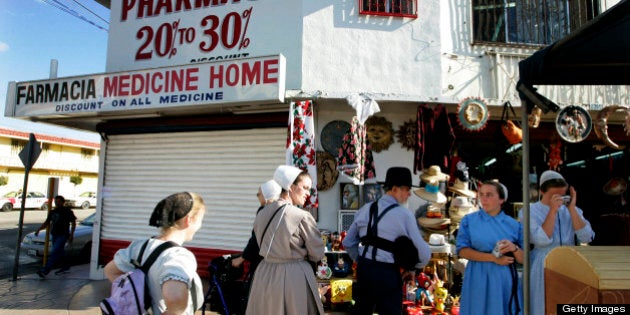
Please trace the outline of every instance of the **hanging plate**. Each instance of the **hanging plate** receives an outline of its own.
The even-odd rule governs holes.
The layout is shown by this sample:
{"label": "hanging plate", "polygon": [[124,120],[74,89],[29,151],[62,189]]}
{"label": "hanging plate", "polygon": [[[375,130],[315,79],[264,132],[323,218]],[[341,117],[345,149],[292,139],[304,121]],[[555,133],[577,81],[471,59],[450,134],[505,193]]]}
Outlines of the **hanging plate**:
{"label": "hanging plate", "polygon": [[340,120],[334,120],[325,125],[321,133],[321,144],[324,150],[329,153],[336,157],[339,153],[339,149],[342,144],[344,135],[349,132],[351,126],[348,122]]}
{"label": "hanging plate", "polygon": [[487,105],[483,99],[479,98],[474,98],[470,97],[472,98],[467,98],[460,102],[458,106],[458,121],[462,128],[468,131],[474,132],[483,130],[487,124],[489,116],[490,115],[488,109]]}
{"label": "hanging plate", "polygon": [[592,119],[589,113],[583,107],[571,105],[563,108],[557,115],[555,123],[556,125],[556,129],[561,138],[566,141],[572,143],[580,142],[587,138],[592,129]]}

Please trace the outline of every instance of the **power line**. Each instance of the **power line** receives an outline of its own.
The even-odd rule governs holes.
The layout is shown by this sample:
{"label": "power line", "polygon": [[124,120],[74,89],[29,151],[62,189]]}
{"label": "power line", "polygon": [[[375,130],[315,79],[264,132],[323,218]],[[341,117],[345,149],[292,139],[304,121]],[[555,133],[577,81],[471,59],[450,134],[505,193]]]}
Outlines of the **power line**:
{"label": "power line", "polygon": [[[87,18],[79,13],[63,4],[56,0],[40,0],[45,3],[66,13],[78,18],[91,25],[107,32],[108,32],[108,29],[97,24]],[[94,13],[90,11],[90,12],[94,14]]]}

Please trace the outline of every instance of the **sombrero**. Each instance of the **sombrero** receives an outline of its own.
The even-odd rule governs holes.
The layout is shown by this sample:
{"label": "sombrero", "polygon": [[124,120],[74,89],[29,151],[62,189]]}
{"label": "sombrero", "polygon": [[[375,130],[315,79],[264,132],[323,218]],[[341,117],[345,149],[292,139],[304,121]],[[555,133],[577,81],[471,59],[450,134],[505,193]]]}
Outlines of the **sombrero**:
{"label": "sombrero", "polygon": [[425,200],[435,203],[445,203],[447,200],[445,195],[439,191],[439,183],[436,181],[432,181],[427,183],[425,187],[420,188],[413,191],[415,195]]}
{"label": "sombrero", "polygon": [[469,190],[469,182],[466,182],[462,181],[458,178],[456,178],[455,181],[452,186],[448,187],[448,190],[460,195],[472,198],[476,197],[476,191]]}
{"label": "sombrero", "polygon": [[433,181],[445,181],[449,180],[450,176],[448,174],[442,173],[440,167],[437,165],[432,165],[427,169],[423,170],[420,176],[421,180],[425,182],[426,183]]}
{"label": "sombrero", "polygon": [[449,215],[451,219],[454,223],[459,223],[464,216],[469,213],[473,210],[474,206],[467,197],[463,196],[456,196],[451,202],[449,210]]}
{"label": "sombrero", "polygon": [[615,177],[611,179],[603,186],[603,191],[608,195],[617,196],[622,194],[626,191],[627,187],[627,181],[624,179],[620,177]]}

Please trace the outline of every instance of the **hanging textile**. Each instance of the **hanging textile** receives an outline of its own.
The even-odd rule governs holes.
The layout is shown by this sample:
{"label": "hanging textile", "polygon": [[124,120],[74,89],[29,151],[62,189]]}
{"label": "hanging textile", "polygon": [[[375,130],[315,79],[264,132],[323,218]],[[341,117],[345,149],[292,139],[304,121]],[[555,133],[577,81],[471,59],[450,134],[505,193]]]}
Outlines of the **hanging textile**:
{"label": "hanging textile", "polygon": [[310,196],[305,203],[304,208],[310,211],[317,220],[318,197],[317,190],[317,170],[313,111],[313,105],[311,100],[307,101],[291,102],[288,126],[287,149],[287,157],[286,161],[287,165],[292,165],[301,169],[309,173],[313,181]]}
{"label": "hanging textile", "polygon": [[366,129],[365,125],[361,124],[357,116],[353,116],[350,131],[344,136],[341,147],[339,151],[339,167],[340,173],[350,178],[353,184],[358,185],[363,185],[366,178],[367,179],[375,178],[375,168],[372,153],[366,143]]}
{"label": "hanging textile", "polygon": [[421,171],[427,167],[434,165],[438,165],[442,169],[449,170],[449,160],[453,151],[455,139],[455,135],[446,109],[443,105],[439,104],[432,109],[425,104],[418,105],[417,118],[417,128],[418,132],[414,158],[414,173]]}
{"label": "hanging textile", "polygon": [[372,98],[370,96],[356,93],[354,93],[346,97],[346,99],[351,107],[355,109],[358,120],[361,125],[364,125],[367,119],[371,116],[381,111],[377,102]]}

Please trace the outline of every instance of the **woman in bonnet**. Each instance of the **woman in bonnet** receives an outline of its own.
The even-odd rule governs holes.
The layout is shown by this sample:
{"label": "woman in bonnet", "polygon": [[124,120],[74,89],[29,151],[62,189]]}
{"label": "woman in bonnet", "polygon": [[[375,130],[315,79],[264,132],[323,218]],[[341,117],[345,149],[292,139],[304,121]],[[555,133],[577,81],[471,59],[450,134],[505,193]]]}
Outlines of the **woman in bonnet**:
{"label": "woman in bonnet", "polygon": [[309,262],[318,262],[324,255],[324,245],[315,220],[310,213],[298,207],[303,206],[310,193],[312,181],[308,173],[295,167],[282,165],[278,167],[274,174],[274,179],[282,188],[282,192],[278,200],[266,205],[258,214],[254,222],[254,232],[260,248],[259,254],[264,257],[254,275],[247,308],[246,314],[266,314],[270,315],[285,314],[324,314],[323,306],[320,297],[313,269]]}
{"label": "woman in bonnet", "polygon": [[159,202],[154,209],[148,224],[160,228],[160,234],[152,238],[133,241],[128,247],[117,251],[113,259],[104,268],[105,275],[112,282],[119,276],[136,268],[130,261],[137,258],[144,243],[148,242],[141,261],[144,262],[153,250],[162,244],[169,241],[179,245],[165,250],[158,258],[149,270],[147,276],[149,291],[152,298],[152,314],[194,314],[203,302],[203,290],[201,281],[197,273],[197,264],[196,259],[192,252],[181,246],[184,242],[192,240],[196,232],[200,229],[206,209],[203,200],[198,194],[190,192],[180,192],[169,196]]}

